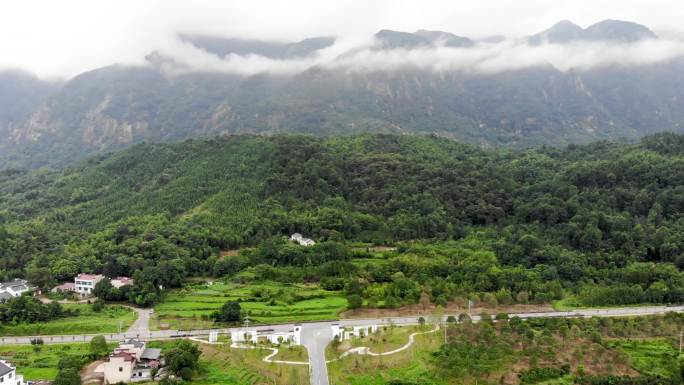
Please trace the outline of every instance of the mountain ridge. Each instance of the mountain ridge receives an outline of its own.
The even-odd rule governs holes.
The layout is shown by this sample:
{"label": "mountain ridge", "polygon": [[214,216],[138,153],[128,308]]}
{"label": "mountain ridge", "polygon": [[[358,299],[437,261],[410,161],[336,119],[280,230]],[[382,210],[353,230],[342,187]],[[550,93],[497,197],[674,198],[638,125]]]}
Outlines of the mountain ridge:
{"label": "mountain ridge", "polygon": [[[122,148],[139,142],[171,142],[193,137],[247,133],[263,135],[278,133],[302,133],[316,135],[333,135],[372,132],[433,134],[486,147],[506,146],[524,147],[544,144],[558,146],[602,140],[634,140],[657,131],[684,131],[684,60],[677,59],[651,65],[603,67],[564,71],[545,65],[493,73],[470,73],[466,71],[431,71],[407,68],[350,72],[343,69],[312,67],[295,74],[264,73],[245,75],[216,72],[191,72],[168,75],[158,66],[132,67],[116,65],[85,72],[57,87],[37,86],[23,109],[0,108],[0,168],[55,166],[98,152]],[[375,49],[430,49],[440,46],[457,47],[465,51],[482,42],[442,31],[419,30],[413,33],[383,30]],[[332,37],[288,43],[271,43],[260,45],[248,40],[229,40],[234,44],[212,49],[216,55],[231,55],[239,47],[243,54],[258,50],[274,58],[311,56],[332,44]],[[581,30],[592,30],[613,36],[625,31],[611,21]],[[564,20],[551,28],[576,31],[582,28]],[[641,32],[624,37],[645,35],[640,27],[620,22],[626,29]],[[4,90],[13,89],[0,84],[0,99]],[[5,84],[12,84],[12,76],[7,74]]]}

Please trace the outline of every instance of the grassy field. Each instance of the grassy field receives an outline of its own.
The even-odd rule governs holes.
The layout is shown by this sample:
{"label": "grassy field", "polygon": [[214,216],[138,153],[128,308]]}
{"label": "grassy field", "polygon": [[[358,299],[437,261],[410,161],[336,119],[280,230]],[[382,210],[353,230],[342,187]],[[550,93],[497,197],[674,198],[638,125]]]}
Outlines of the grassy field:
{"label": "grassy field", "polygon": [[[582,368],[587,374],[597,374],[636,375],[640,373],[667,374],[671,364],[672,344],[637,341],[635,346],[630,340],[624,343],[611,341],[612,345],[603,346],[581,336],[564,339],[558,336],[544,335],[537,330],[534,344],[524,343],[519,335],[494,333],[489,342],[485,342],[480,334],[484,327],[480,324],[450,326],[448,333],[450,339],[463,335],[467,339],[475,338],[469,346],[486,345],[490,346],[470,357],[464,350],[460,350],[464,355],[461,363],[467,362],[474,368],[490,367],[476,377],[469,372],[455,371],[445,377],[444,368],[440,369],[433,354],[438,350],[444,339],[443,331],[417,335],[414,344],[407,349],[391,355],[381,356],[351,355],[332,362],[328,365],[332,383],[356,385],[384,385],[400,379],[402,383],[428,385],[494,383],[514,385],[519,383],[518,374],[532,367],[557,367],[564,363],[569,365],[573,374]],[[407,343],[410,333],[431,330],[427,324],[422,330],[417,327],[400,327],[383,329],[366,337],[344,342],[335,350],[329,346],[327,350],[327,356],[330,360],[350,348],[360,346],[369,346],[373,352],[390,351]],[[547,385],[566,385],[574,382],[571,375],[543,382]],[[499,341],[512,349],[498,358],[496,350],[501,349]],[[630,352],[622,351],[628,346]],[[478,350],[472,350],[473,355]]]}
{"label": "grassy field", "polygon": [[624,353],[628,356],[632,367],[640,373],[646,375],[658,375],[668,377],[672,375],[674,371],[679,369],[676,365],[678,352],[671,342],[664,339],[646,339],[642,340],[613,340],[608,342],[608,346]]}
{"label": "grassy field", "polygon": [[308,362],[308,353],[305,347],[301,346],[283,346],[279,348],[278,354],[271,359],[273,360],[277,360],[299,362]]}
{"label": "grassy field", "polygon": [[327,359],[333,359],[338,357],[342,353],[352,348],[364,346],[370,348],[373,353],[381,353],[391,351],[401,347],[407,344],[409,340],[409,335],[416,332],[425,332],[433,329],[432,325],[426,325],[422,326],[405,326],[401,327],[393,326],[380,327],[378,331],[367,336],[341,341],[335,349],[332,344],[327,347],[326,354]]}
{"label": "grassy field", "polygon": [[[272,352],[268,349],[232,349],[227,345],[213,345],[199,344],[202,351],[199,362],[199,370],[193,379],[185,384],[192,385],[268,385],[276,384],[281,385],[305,385],[309,383],[308,365],[292,365],[274,364],[263,362],[263,358]],[[276,359],[293,360],[297,361],[306,360],[306,352],[302,353],[300,347],[296,349],[279,353]],[[161,347],[164,343],[156,342],[149,345]],[[298,356],[303,353],[303,359]]]}
{"label": "grassy field", "polygon": [[191,284],[184,288],[170,292],[162,302],[155,306],[155,318],[150,327],[157,329],[166,327],[184,329],[209,326],[213,323],[206,318],[228,301],[239,300],[242,307],[249,315],[252,321],[262,323],[271,323],[335,319],[340,311],[344,310],[347,305],[346,299],[337,292],[324,291],[315,285],[292,285],[265,283],[243,285],[239,284],[218,282],[211,285],[200,283]]}
{"label": "grassy field", "polygon": [[[81,356],[88,354],[89,350],[89,344],[84,343],[44,345],[37,350],[32,345],[0,345],[0,358],[9,360],[18,368],[17,373],[24,375],[25,380],[53,380],[58,371],[57,365],[61,357],[70,355]],[[110,348],[114,348],[115,344],[110,344]]]}
{"label": "grassy field", "polygon": [[118,332],[120,321],[124,331],[136,320],[136,313],[132,310],[121,306],[115,305],[106,306],[101,312],[94,312],[89,304],[68,304],[63,307],[71,309],[79,309],[80,313],[76,316],[62,318],[50,321],[30,324],[4,325],[0,328],[0,336],[42,335],[81,334],[114,333]]}
{"label": "grassy field", "polygon": [[[393,380],[400,380],[422,384],[441,385],[446,383],[434,376],[434,369],[430,363],[431,359],[431,353],[438,348],[441,342],[439,333],[416,336],[415,343],[410,348],[399,353],[388,356],[376,357],[352,355],[333,362],[327,366],[333,384],[366,385],[384,385]],[[408,342],[408,335],[414,328],[395,328],[392,332],[392,345],[402,345]],[[374,347],[373,351],[381,350],[380,343],[371,343],[369,336],[349,344],[353,346],[360,345]],[[339,353],[344,349],[338,349]]]}

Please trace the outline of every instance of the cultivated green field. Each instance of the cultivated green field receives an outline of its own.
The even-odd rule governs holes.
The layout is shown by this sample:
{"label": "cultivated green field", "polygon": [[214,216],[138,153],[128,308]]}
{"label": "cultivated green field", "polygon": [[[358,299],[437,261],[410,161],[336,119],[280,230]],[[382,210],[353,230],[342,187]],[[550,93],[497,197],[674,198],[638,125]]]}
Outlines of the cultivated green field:
{"label": "cultivated green field", "polygon": [[672,376],[679,368],[673,367],[672,363],[678,355],[677,349],[673,346],[672,342],[664,339],[647,339],[643,340],[614,340],[608,342],[608,346],[623,352],[628,356],[632,367],[640,373],[646,375],[656,375],[666,377]]}
{"label": "cultivated green field", "polygon": [[136,320],[136,313],[132,310],[121,306],[115,305],[106,306],[101,312],[94,312],[89,304],[68,304],[63,307],[70,309],[77,308],[80,312],[78,316],[67,317],[46,322],[42,322],[29,324],[5,324],[0,327],[0,336],[45,335],[111,333],[118,332],[120,321],[124,331]]}
{"label": "cultivated green field", "polygon": [[[0,358],[9,360],[18,368],[17,373],[24,375],[25,380],[53,380],[58,372],[57,364],[61,358],[71,355],[76,356],[83,356],[89,353],[89,343],[75,343],[73,344],[66,344],[44,345],[37,348],[30,345],[0,345]],[[110,348],[114,348],[115,344],[109,344]]]}
{"label": "cultivated green field", "polygon": [[236,300],[241,302],[242,309],[248,314],[252,321],[262,323],[271,323],[335,319],[340,311],[346,310],[347,300],[338,292],[326,291],[321,289],[316,285],[268,283],[248,284],[222,283],[218,282],[211,284],[192,284],[168,294],[162,302],[155,306],[156,321],[152,322],[151,328],[167,327],[184,329],[209,326],[212,322],[206,318],[228,301]]}

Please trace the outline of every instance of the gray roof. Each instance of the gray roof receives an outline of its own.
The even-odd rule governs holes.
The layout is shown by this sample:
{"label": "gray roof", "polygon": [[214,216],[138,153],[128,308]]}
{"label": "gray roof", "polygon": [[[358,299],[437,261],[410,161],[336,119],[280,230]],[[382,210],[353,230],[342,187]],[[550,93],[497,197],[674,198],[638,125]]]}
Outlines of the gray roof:
{"label": "gray roof", "polygon": [[9,300],[10,299],[14,297],[10,294],[6,292],[0,292],[0,301],[4,302],[5,301]]}
{"label": "gray roof", "polygon": [[0,362],[0,376],[3,376],[12,371],[13,371],[13,368],[2,362]]}
{"label": "gray roof", "polygon": [[141,359],[145,359],[156,360],[160,358],[161,354],[161,349],[157,348],[148,348],[144,349],[141,355]]}
{"label": "gray roof", "polygon": [[132,345],[137,348],[142,347],[144,346],[144,342],[139,341],[141,340],[133,339],[128,339],[123,342],[123,344],[125,344]]}
{"label": "gray roof", "polygon": [[25,285],[28,283],[27,280],[23,279],[16,278],[13,280],[0,283],[0,285],[5,286],[10,286],[19,284],[23,284]]}

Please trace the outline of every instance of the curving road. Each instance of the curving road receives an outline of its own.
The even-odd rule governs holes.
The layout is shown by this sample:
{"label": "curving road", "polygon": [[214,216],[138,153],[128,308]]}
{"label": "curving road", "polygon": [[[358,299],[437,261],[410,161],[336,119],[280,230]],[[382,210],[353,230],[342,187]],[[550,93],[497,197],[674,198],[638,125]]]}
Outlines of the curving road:
{"label": "curving road", "polygon": [[[315,322],[302,324],[302,343],[308,351],[311,380],[311,385],[329,385],[325,355],[325,348],[332,340],[332,333],[331,326],[334,322]],[[632,307],[605,309],[590,309],[570,311],[537,312],[527,313],[511,313],[510,316],[517,316],[523,319],[549,317],[561,317],[566,318],[593,317],[645,316],[673,312],[684,312],[684,306],[649,306],[647,307]],[[183,338],[209,335],[209,329],[183,331],[179,330],[150,331],[146,324],[150,314],[150,310],[140,309],[138,319],[126,333],[103,334],[108,341],[119,341],[126,338],[138,338],[144,340],[160,339]],[[32,339],[40,338],[46,343],[88,342],[94,335],[59,335],[61,336],[11,337],[0,337],[0,344],[29,344]],[[358,326],[375,324],[380,325],[400,325],[417,324],[419,316],[365,319],[345,319],[335,322],[342,326]],[[295,324],[278,324],[276,325],[261,325],[256,328],[267,328],[276,331],[290,331]],[[223,333],[234,331],[254,330],[255,327],[245,328],[233,328],[211,329]],[[481,319],[478,315],[471,318],[476,322]],[[442,322],[446,320],[447,316],[443,316]]]}

